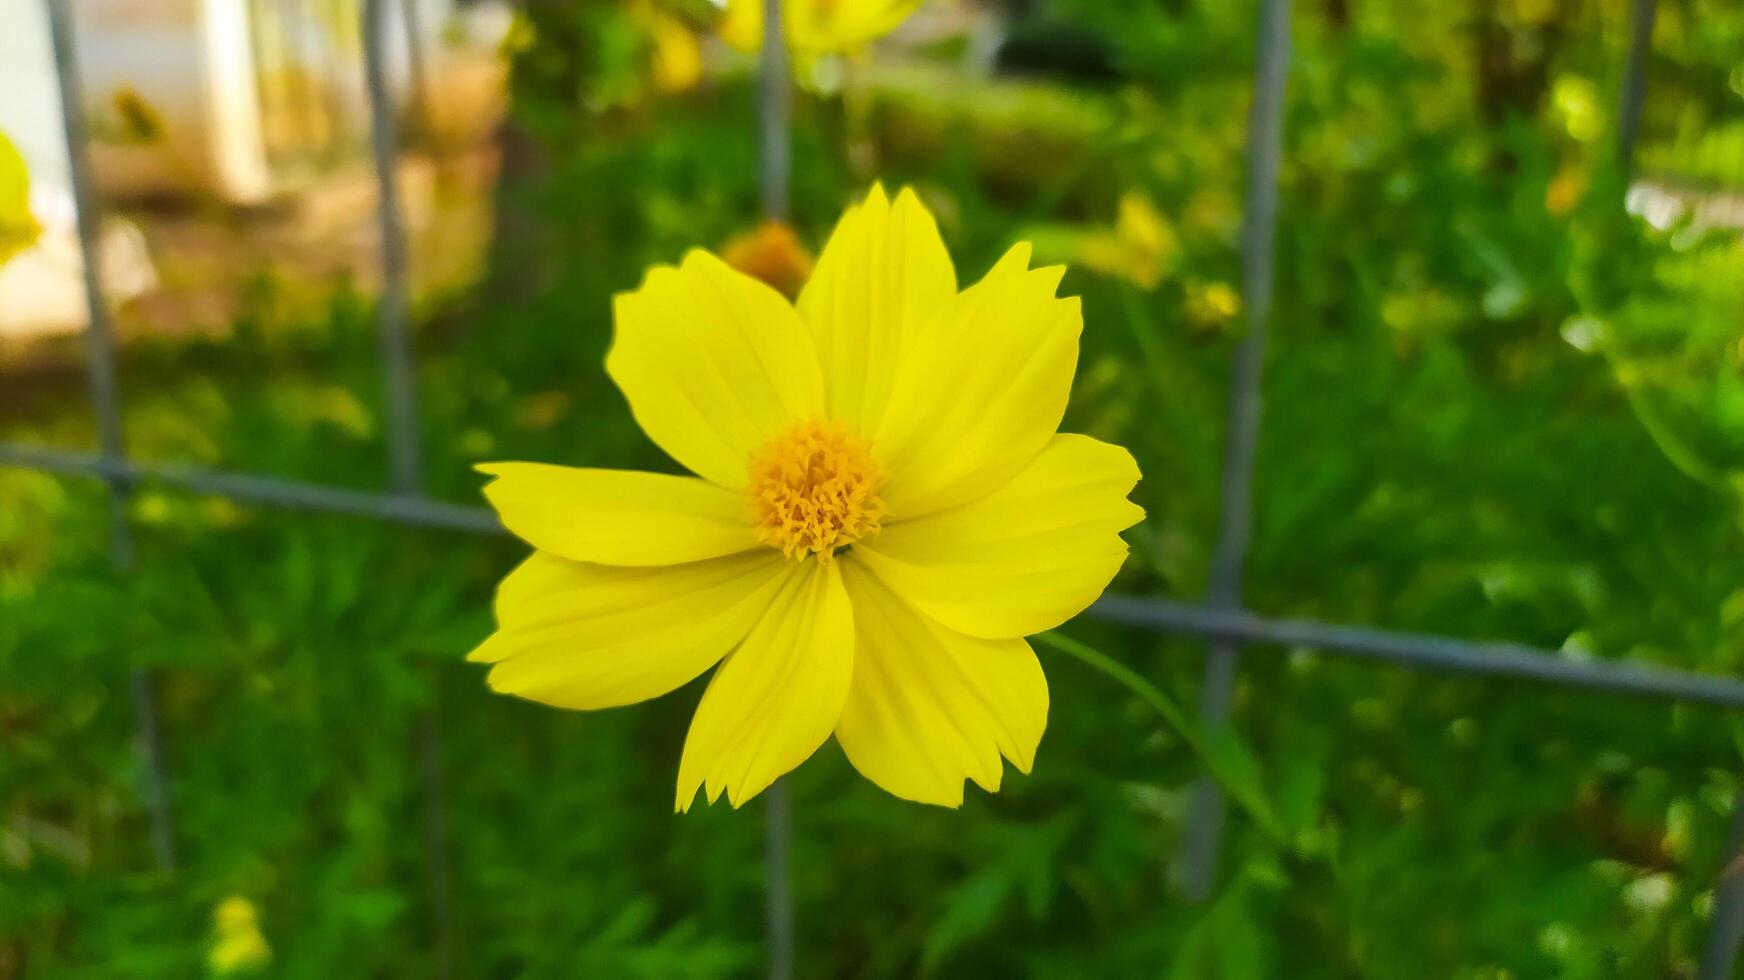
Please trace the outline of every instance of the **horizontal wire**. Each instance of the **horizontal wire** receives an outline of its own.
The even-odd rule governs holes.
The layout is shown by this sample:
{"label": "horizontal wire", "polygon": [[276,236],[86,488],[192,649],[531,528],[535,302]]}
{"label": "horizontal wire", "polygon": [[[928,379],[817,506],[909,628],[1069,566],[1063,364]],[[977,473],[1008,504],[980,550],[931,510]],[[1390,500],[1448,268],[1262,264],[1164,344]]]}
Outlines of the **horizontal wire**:
{"label": "horizontal wire", "polygon": [[403,495],[359,491],[269,477],[239,474],[193,466],[104,459],[98,456],[10,443],[0,443],[0,465],[18,466],[60,474],[89,476],[134,483],[159,482],[193,491],[304,510],[370,517],[407,525],[481,533],[505,533],[494,514],[486,508],[446,504]]}
{"label": "horizontal wire", "polygon": [[1442,636],[1330,624],[1309,620],[1265,618],[1246,611],[1227,612],[1161,599],[1111,595],[1103,597],[1087,613],[1098,619],[1152,630],[1286,648],[1313,648],[1418,667],[1471,673],[1505,675],[1576,687],[1655,696],[1729,706],[1744,706],[1744,680],[1612,660],[1578,660],[1557,651],[1508,642],[1473,642]]}
{"label": "horizontal wire", "polygon": [[[1443,636],[1330,624],[1308,620],[1266,618],[1246,611],[1219,611],[1188,603],[1145,597],[1106,595],[1087,614],[1104,621],[1156,631],[1238,643],[1287,648],[1312,648],[1415,667],[1524,678],[1575,687],[1744,708],[1744,680],[1619,661],[1573,659],[1557,651],[1511,643],[1466,641]],[[93,454],[0,442],[0,465],[135,483],[158,482],[238,500],[379,519],[412,526],[490,534],[506,533],[490,509],[179,465],[105,459]]]}

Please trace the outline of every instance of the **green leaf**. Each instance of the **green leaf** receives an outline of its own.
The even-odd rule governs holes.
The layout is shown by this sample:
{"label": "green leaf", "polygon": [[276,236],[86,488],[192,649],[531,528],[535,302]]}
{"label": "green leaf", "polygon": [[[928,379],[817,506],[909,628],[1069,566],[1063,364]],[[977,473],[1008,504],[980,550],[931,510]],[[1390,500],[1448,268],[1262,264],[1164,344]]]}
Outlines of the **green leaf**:
{"label": "green leaf", "polygon": [[948,956],[970,940],[988,929],[1017,885],[1009,866],[996,864],[985,868],[968,877],[952,891],[944,908],[929,931],[921,949],[922,975],[932,975]]}

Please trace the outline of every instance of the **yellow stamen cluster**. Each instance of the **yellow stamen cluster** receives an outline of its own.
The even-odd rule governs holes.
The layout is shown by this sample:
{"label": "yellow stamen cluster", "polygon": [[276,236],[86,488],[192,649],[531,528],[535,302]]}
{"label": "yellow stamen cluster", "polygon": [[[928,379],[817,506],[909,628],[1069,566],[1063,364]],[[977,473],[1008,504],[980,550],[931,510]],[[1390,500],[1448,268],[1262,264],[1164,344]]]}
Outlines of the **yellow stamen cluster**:
{"label": "yellow stamen cluster", "polygon": [[760,540],[797,560],[815,554],[820,561],[831,561],[837,550],[878,532],[884,507],[880,494],[884,480],[865,440],[844,423],[812,420],[798,423],[768,441],[750,460],[748,492],[752,517]]}

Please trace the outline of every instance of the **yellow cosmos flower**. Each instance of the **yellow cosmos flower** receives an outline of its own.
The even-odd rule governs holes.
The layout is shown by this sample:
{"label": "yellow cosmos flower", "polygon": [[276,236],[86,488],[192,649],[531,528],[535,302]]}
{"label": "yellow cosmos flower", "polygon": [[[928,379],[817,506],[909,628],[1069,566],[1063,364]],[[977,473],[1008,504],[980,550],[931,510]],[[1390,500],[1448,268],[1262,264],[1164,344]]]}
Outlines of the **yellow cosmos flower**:
{"label": "yellow cosmos flower", "polygon": [[[919,6],[920,0],[787,0],[783,5],[786,44],[795,50],[807,55],[844,52],[854,50],[893,30]],[[728,0],[726,14],[719,27],[720,36],[732,45],[746,51],[756,51],[761,47],[763,24],[763,0]]]}
{"label": "yellow cosmos flower", "polygon": [[933,218],[910,190],[891,201],[877,187],[837,225],[796,305],[701,249],[650,271],[640,289],[616,297],[614,341],[605,365],[645,433],[696,477],[512,462],[480,466],[495,479],[484,491],[507,527],[537,550],[502,582],[495,605],[499,628],[470,657],[490,664],[493,689],[556,706],[588,710],[636,702],[674,690],[719,663],[696,712],[679,764],[677,808],[687,811],[699,789],[739,806],[806,759],[833,734],[858,771],[899,798],[958,806],[965,778],[997,791],[1006,759],[1027,773],[1047,719],[1047,683],[1025,636],[1057,626],[1092,603],[1120,567],[1128,550],[1118,534],[1144,516],[1126,497],[1140,476],[1126,450],[1084,436],[1057,433],[1073,378],[1082,323],[1078,299],[1055,297],[1063,268],[1028,269],[1030,246],[1014,246],[979,283],[962,292]]}

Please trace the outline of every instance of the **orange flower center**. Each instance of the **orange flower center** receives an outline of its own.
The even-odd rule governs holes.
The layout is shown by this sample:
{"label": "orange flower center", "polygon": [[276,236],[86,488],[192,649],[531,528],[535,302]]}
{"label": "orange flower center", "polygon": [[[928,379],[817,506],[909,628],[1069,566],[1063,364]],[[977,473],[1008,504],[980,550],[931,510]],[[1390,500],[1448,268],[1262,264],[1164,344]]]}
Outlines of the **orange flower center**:
{"label": "orange flower center", "polygon": [[885,482],[865,440],[844,423],[812,420],[798,423],[772,438],[751,457],[748,492],[751,513],[760,541],[797,560],[815,554],[820,561],[831,561],[837,551],[879,531],[884,505],[880,493]]}

